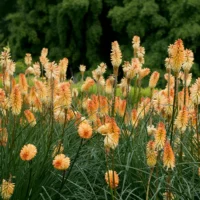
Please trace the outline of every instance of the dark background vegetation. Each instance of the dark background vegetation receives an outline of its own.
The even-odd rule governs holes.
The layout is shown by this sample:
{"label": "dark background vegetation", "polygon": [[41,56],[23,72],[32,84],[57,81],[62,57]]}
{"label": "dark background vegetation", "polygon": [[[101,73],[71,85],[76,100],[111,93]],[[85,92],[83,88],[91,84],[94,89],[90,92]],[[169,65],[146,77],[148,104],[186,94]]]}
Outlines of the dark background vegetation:
{"label": "dark background vegetation", "polygon": [[167,46],[179,38],[183,39],[185,47],[192,49],[195,55],[195,64],[192,70],[194,76],[200,76],[199,67],[200,59],[198,56],[200,52],[200,0],[101,0],[4,0],[0,0],[0,49],[9,43],[12,51],[13,60],[18,61],[24,57],[25,53],[30,52],[36,60],[39,56],[42,48],[45,47],[49,48],[49,59],[57,61],[66,56],[69,60],[69,66],[74,72],[78,71],[79,64],[84,64],[91,69],[96,67],[101,61],[106,62],[111,70],[110,57],[111,41],[118,40],[123,53],[123,60],[130,60],[133,54],[131,42],[134,35],[141,36],[141,45],[145,47],[146,51],[145,61],[145,67],[149,67],[152,71],[156,69],[164,74],[164,60],[167,56]]}

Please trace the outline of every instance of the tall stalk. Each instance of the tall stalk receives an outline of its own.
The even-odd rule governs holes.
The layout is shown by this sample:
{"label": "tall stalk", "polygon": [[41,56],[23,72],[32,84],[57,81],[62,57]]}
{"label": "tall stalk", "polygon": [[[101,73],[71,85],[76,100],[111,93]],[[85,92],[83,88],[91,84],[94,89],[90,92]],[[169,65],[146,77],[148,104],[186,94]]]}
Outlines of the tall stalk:
{"label": "tall stalk", "polygon": [[186,84],[188,73],[185,69],[184,72],[184,107],[186,104],[186,99],[187,93],[186,95],[187,89],[187,85]]}
{"label": "tall stalk", "polygon": [[12,132],[12,136],[11,149],[11,153],[12,155],[12,151],[15,145],[15,137],[16,133],[15,135],[16,121],[16,115],[14,115],[13,128]]}
{"label": "tall stalk", "polygon": [[[174,124],[176,112],[178,108],[178,74],[179,73],[175,74],[175,89],[174,93],[173,108],[172,116],[171,125],[170,125],[171,127],[170,142],[171,147],[172,145],[173,140]],[[170,130],[170,126],[169,129]]]}
{"label": "tall stalk", "polygon": [[51,94],[51,98],[50,113],[50,122],[49,120],[50,125],[50,129],[48,141],[49,140],[48,142],[47,152],[47,154],[51,145],[53,132],[54,118],[54,80],[52,77],[50,80]]}
{"label": "tall stalk", "polygon": [[169,68],[167,69],[168,75],[168,86],[167,84],[168,88],[167,87],[168,94],[168,99],[170,96],[170,81],[171,69]]}
{"label": "tall stalk", "polygon": [[137,100],[136,104],[136,108],[138,108],[138,106],[141,94],[141,81],[142,80],[138,79],[138,88],[137,92],[138,90],[136,97],[136,102]]}
{"label": "tall stalk", "polygon": [[170,175],[170,171],[168,171],[167,182],[166,191],[166,195],[167,199],[166,197],[167,200],[171,200],[171,196],[170,187],[170,183],[171,179]]}
{"label": "tall stalk", "polygon": [[130,83],[130,79],[127,79],[127,87],[126,96],[125,101],[126,99],[126,105],[123,118],[123,122],[125,122],[125,119],[128,106],[129,100],[128,96],[129,98],[129,91]]}
{"label": "tall stalk", "polygon": [[114,89],[113,93],[112,106],[111,117],[114,117],[115,113],[115,101],[117,86],[118,76],[116,73],[114,76],[115,80],[114,81]]}
{"label": "tall stalk", "polygon": [[146,200],[150,199],[149,198],[149,192],[150,184],[152,176],[154,169],[154,167],[152,167],[150,171],[150,173],[148,181],[147,189],[146,196]]}
{"label": "tall stalk", "polygon": [[32,174],[32,162],[30,159],[29,164],[29,169],[30,167],[29,175],[28,186],[27,187],[26,194],[25,198],[27,199],[28,196],[29,198],[30,186]]}
{"label": "tall stalk", "polygon": [[198,148],[197,146],[198,156],[198,161],[200,161],[200,141],[198,129],[199,128],[198,125],[199,118],[198,115],[198,102],[196,105],[196,128],[197,140],[197,144]]}
{"label": "tall stalk", "polygon": [[70,175],[74,165],[79,155],[81,148],[83,144],[83,139],[81,139],[80,144],[77,151],[74,159],[66,176],[65,178],[65,174],[64,172],[63,176],[60,188],[59,189],[59,193],[60,193],[63,187],[68,179]]}
{"label": "tall stalk", "polygon": [[[106,163],[106,167],[108,175],[108,180],[110,184],[110,177],[108,171],[109,173],[109,164],[107,155],[108,153],[106,149],[105,150],[105,155]],[[113,190],[110,186],[109,189],[110,187],[110,192],[112,200],[114,200],[114,197]]]}

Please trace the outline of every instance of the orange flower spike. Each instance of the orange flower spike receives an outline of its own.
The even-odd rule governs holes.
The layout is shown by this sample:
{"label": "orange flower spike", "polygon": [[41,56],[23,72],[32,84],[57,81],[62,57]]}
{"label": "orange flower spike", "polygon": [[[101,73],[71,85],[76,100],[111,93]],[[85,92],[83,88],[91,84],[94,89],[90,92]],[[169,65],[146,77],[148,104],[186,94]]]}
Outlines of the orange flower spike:
{"label": "orange flower spike", "polygon": [[58,89],[59,93],[58,99],[57,101],[59,102],[57,102],[61,107],[66,109],[70,107],[71,106],[72,98],[70,88],[68,83],[64,82],[60,84]]}
{"label": "orange flower spike", "polygon": [[111,130],[112,128],[111,132],[119,135],[120,133],[120,129],[117,124],[115,120],[115,118],[111,118],[111,122],[110,120],[111,126]]}
{"label": "orange flower spike", "polygon": [[41,51],[41,55],[42,57],[46,57],[48,54],[48,48],[43,48]]}
{"label": "orange flower spike", "polygon": [[166,141],[164,148],[163,161],[164,167],[168,168],[167,169],[167,170],[171,168],[173,171],[173,169],[175,166],[175,158],[174,153],[169,142],[170,141]]}
{"label": "orange flower spike", "polygon": [[105,92],[108,94],[112,94],[113,90],[114,81],[114,77],[112,76],[111,76],[106,80],[105,87]]}
{"label": "orange flower spike", "polygon": [[144,69],[140,69],[139,72],[139,80],[141,80],[145,77],[150,73],[150,69],[148,68],[142,68]]}
{"label": "orange flower spike", "polygon": [[28,86],[26,78],[24,74],[19,74],[19,87],[21,91],[22,95],[26,95],[28,91]]}
{"label": "orange flower spike", "polygon": [[153,141],[149,141],[146,148],[147,164],[149,167],[154,167],[156,165],[157,161],[157,151],[155,149],[155,142]]}
{"label": "orange flower spike", "polygon": [[138,114],[137,110],[135,109],[133,109],[131,113],[131,118],[132,120],[131,121],[133,126],[136,127],[137,127],[139,121]]}
{"label": "orange flower spike", "polygon": [[38,78],[39,78],[41,74],[40,66],[39,62],[37,62],[33,64],[34,73],[37,79]]}
{"label": "orange flower spike", "polygon": [[98,109],[97,105],[98,106],[95,102],[96,101],[90,100],[88,100],[87,103],[86,110],[87,108],[87,113],[89,117],[90,120],[95,121],[96,119],[96,114]]}
{"label": "orange flower spike", "polygon": [[35,117],[31,111],[30,110],[26,110],[25,109],[24,114],[27,120],[31,127],[34,127],[36,125],[36,121]]}
{"label": "orange flower spike", "polygon": [[47,99],[47,90],[46,85],[42,82],[37,80],[33,83],[35,84],[35,88],[43,104],[44,103],[45,103]]}
{"label": "orange flower spike", "polygon": [[25,64],[27,65],[31,65],[32,59],[32,57],[30,53],[26,53],[24,60],[25,60]]}
{"label": "orange flower spike", "polygon": [[175,121],[175,125],[177,129],[181,131],[183,133],[186,129],[188,124],[189,118],[188,119],[189,115],[188,111],[185,105],[182,109],[183,110],[180,110],[177,117]]}
{"label": "orange flower spike", "polygon": [[39,96],[36,96],[34,102],[34,107],[36,110],[37,111],[42,112],[42,108],[43,108],[41,100],[37,97]]}
{"label": "orange flower spike", "polygon": [[52,79],[59,80],[60,76],[60,67],[54,62],[49,63],[45,64],[44,69],[45,67],[46,74],[45,74],[48,79],[50,80]]}
{"label": "orange flower spike", "polygon": [[117,41],[113,41],[115,42],[112,42],[112,47],[110,56],[111,58],[111,62],[113,67],[114,75],[117,76],[118,76],[118,69],[121,64],[122,60],[122,55],[119,45]]}
{"label": "orange flower spike", "polygon": [[110,170],[108,170],[105,174],[105,180],[107,184],[108,184],[110,188],[114,189],[115,188],[119,185],[119,177],[116,171]]}
{"label": "orange flower spike", "polygon": [[37,95],[35,87],[33,87],[30,89],[29,96],[29,102],[32,106],[34,103]]}
{"label": "orange flower spike", "polygon": [[85,81],[81,87],[81,91],[84,92],[88,92],[88,91],[90,88],[91,87],[95,84],[95,82],[92,78],[88,77],[87,77]]}
{"label": "orange flower spike", "polygon": [[11,96],[11,103],[12,111],[13,115],[19,115],[21,111],[22,105],[22,100],[21,93],[19,89],[20,88],[16,86],[12,89]]}
{"label": "orange flower spike", "polygon": [[192,102],[197,105],[200,104],[200,78],[196,79],[196,82],[190,87],[191,97]]}
{"label": "orange flower spike", "polygon": [[179,39],[175,41],[174,46],[173,44],[170,51],[171,57],[171,61],[172,69],[176,75],[177,77],[179,70],[180,72],[180,70],[185,58],[185,54],[183,42],[181,39]]}
{"label": "orange flower spike", "polygon": [[66,74],[68,66],[68,62],[69,62],[67,58],[62,58],[64,59],[60,60],[59,64],[60,70],[60,77],[61,81],[64,81],[66,78]]}
{"label": "orange flower spike", "polygon": [[161,74],[156,71],[154,71],[151,76],[149,82],[149,87],[151,88],[155,88],[160,76],[160,75]]}
{"label": "orange flower spike", "polygon": [[159,150],[163,149],[163,148],[165,144],[166,138],[166,131],[165,126],[163,122],[160,122],[157,127],[157,129],[155,135],[155,139],[156,149]]}
{"label": "orange flower spike", "polygon": [[194,55],[192,51],[188,49],[186,49],[185,52],[185,56],[183,66],[183,70],[187,72],[187,74],[190,70],[193,64],[194,59]]}
{"label": "orange flower spike", "polygon": [[123,117],[126,109],[126,100],[120,100],[119,103],[119,107],[118,112],[121,117]]}
{"label": "orange flower spike", "polygon": [[104,115],[108,114],[109,107],[108,106],[108,101],[107,97],[103,96],[100,96],[100,105],[99,103],[100,112],[103,116]]}

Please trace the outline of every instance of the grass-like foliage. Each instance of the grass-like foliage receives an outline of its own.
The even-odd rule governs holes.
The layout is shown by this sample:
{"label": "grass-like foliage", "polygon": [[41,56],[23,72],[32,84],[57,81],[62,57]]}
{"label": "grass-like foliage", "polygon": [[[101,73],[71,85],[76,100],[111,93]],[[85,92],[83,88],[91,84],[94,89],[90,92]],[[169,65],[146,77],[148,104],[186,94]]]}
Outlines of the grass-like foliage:
{"label": "grass-like foliage", "polygon": [[[85,65],[80,65],[81,80],[77,83],[66,79],[66,74],[68,62],[66,57],[57,64],[48,60],[48,49],[42,50],[39,62],[32,63],[31,54],[26,54],[25,59],[26,71],[14,79],[15,65],[11,58],[9,48],[5,48],[0,57],[1,64],[0,118],[0,198],[4,200],[8,199],[19,200],[62,200],[72,199],[89,200],[121,200],[138,199],[143,200],[170,199],[193,200],[200,199],[200,152],[199,119],[200,87],[200,78],[191,85],[192,76],[189,72],[193,64],[193,52],[184,48],[182,40],[178,40],[168,48],[169,56],[166,60],[166,73],[164,77],[167,86],[163,89],[155,89],[161,75],[157,71],[153,72],[149,80],[149,87],[143,90],[142,83],[150,72],[150,68],[143,68],[145,50],[140,44],[139,36],[133,36],[133,58],[122,65],[122,54],[117,41],[112,43],[111,60],[113,67],[113,73],[105,79],[106,64],[102,63],[93,71],[90,77],[85,78],[84,73],[86,69]],[[123,67],[124,77],[118,81],[118,68]]]}

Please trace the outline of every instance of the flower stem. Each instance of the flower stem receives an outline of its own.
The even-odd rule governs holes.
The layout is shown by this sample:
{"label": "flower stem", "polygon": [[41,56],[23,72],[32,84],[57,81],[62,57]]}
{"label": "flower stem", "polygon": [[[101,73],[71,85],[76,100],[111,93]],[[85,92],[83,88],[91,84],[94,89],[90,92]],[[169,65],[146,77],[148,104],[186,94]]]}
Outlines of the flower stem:
{"label": "flower stem", "polygon": [[80,150],[83,144],[83,140],[82,138],[78,149],[74,159],[70,168],[66,176],[67,177],[63,176],[64,181],[63,179],[61,185],[60,187],[59,192],[60,193],[63,187],[68,179],[74,165],[79,155]]}
{"label": "flower stem", "polygon": [[29,197],[29,193],[31,180],[32,172],[32,161],[29,161],[29,169],[30,167],[29,177],[27,189],[26,194],[25,199],[29,199],[27,198],[26,197]]}
{"label": "flower stem", "polygon": [[115,75],[114,88],[113,97],[112,104],[112,108],[111,117],[114,117],[115,113],[115,101],[117,86],[117,75]]}
{"label": "flower stem", "polygon": [[146,196],[146,200],[150,199],[149,198],[149,192],[150,184],[152,176],[154,169],[154,167],[152,168],[151,169],[148,182]]}
{"label": "flower stem", "polygon": [[[175,74],[175,89],[174,94],[173,107],[173,111],[172,115],[171,126],[170,124],[171,128],[170,143],[171,147],[172,145],[173,138],[174,126],[175,117],[176,113],[176,110],[178,106],[178,98],[177,100],[178,92],[178,74]],[[170,127],[169,128],[170,131]]]}

